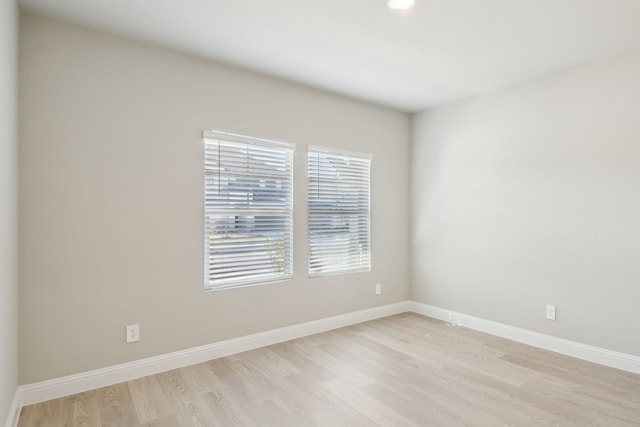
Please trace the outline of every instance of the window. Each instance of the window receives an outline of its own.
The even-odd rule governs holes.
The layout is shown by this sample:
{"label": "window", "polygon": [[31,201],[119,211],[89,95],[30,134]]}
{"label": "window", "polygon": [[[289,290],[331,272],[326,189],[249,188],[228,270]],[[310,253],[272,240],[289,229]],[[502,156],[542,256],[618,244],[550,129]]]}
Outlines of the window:
{"label": "window", "polygon": [[371,250],[370,239],[370,171],[371,155],[348,153],[317,147],[310,147],[308,154],[309,265],[309,276],[315,276],[353,272],[370,271],[371,267],[370,254]]}
{"label": "window", "polygon": [[205,289],[216,290],[283,280],[292,278],[292,169],[293,145],[216,131],[206,131],[204,135],[205,171]]}

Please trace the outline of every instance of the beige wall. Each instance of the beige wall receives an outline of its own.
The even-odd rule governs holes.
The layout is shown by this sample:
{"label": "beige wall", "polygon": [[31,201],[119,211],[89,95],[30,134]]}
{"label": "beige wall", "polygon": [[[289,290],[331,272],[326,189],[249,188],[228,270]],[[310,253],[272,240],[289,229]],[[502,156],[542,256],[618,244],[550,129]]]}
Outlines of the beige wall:
{"label": "beige wall", "polygon": [[[20,186],[21,202],[20,255],[20,325],[21,383],[27,383],[76,373],[288,325],[406,300],[409,296],[408,213],[409,117],[402,113],[322,92],[40,17],[25,15],[21,22],[20,57]],[[203,292],[202,130],[214,128],[295,143],[295,278],[290,282],[219,292]],[[372,153],[372,200],[373,272],[311,279],[306,274],[305,159],[307,145],[327,146]],[[141,343],[124,344],[125,324],[141,323]],[[383,283],[383,295],[374,295],[374,283]]]}
{"label": "beige wall", "polygon": [[0,0],[0,425],[4,425],[18,382],[18,347],[17,254],[17,167],[16,106],[18,22],[17,8],[14,0]]}
{"label": "beige wall", "polygon": [[[640,124],[640,50],[626,55],[541,78],[523,84],[421,113],[414,117],[412,156],[412,290],[414,299],[440,307],[600,347],[640,356],[640,340],[636,339],[640,315]],[[545,320],[545,304],[557,304],[557,322]]]}

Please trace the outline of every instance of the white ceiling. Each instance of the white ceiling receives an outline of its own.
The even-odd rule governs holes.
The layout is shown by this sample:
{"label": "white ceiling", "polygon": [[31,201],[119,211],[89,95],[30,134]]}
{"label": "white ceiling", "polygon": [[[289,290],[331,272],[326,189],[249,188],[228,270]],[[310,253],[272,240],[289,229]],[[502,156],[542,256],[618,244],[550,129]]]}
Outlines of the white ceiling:
{"label": "white ceiling", "polygon": [[283,78],[411,112],[479,93],[597,59],[640,47],[640,0],[416,0],[416,7],[409,13],[400,14],[387,9],[385,0],[18,0],[24,10],[60,17],[89,26],[164,45]]}

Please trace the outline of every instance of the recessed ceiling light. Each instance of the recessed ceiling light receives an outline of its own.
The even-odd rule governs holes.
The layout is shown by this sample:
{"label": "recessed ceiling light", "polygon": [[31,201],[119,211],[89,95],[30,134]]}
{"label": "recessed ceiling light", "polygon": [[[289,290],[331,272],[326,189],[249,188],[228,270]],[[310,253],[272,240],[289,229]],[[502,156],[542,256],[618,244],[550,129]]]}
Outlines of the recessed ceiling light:
{"label": "recessed ceiling light", "polygon": [[390,9],[395,10],[404,10],[409,9],[414,6],[415,0],[388,0],[387,4]]}

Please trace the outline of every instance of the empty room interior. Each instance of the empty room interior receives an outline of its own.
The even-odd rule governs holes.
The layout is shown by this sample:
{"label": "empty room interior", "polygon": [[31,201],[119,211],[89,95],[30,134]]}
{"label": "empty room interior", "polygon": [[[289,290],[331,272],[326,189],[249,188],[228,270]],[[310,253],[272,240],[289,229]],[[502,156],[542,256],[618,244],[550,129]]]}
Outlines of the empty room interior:
{"label": "empty room interior", "polygon": [[640,426],[640,0],[233,0],[0,0],[0,424],[9,427],[58,426]]}

